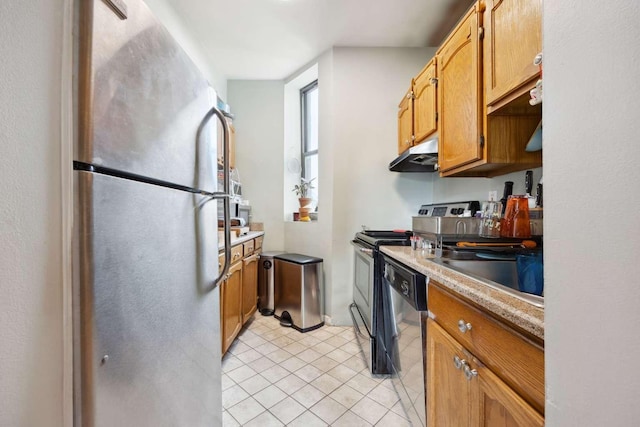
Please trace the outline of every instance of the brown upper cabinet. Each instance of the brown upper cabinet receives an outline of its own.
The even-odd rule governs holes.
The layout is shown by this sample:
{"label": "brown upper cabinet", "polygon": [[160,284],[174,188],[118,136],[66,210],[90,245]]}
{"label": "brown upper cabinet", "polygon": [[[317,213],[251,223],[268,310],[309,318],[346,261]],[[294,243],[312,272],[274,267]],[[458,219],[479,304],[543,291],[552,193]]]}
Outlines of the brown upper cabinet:
{"label": "brown upper cabinet", "polygon": [[437,82],[436,75],[436,58],[433,58],[414,79],[412,84],[413,88],[413,112],[414,118],[413,122],[414,134],[413,145],[417,144],[423,141],[437,130],[437,116],[436,93]]}
{"label": "brown upper cabinet", "polygon": [[[542,151],[528,152],[524,149],[542,118],[542,106],[530,106],[528,92],[535,84],[540,71],[533,64],[534,57],[541,51],[541,0],[482,0],[475,3],[463,16],[436,52],[435,56],[412,82],[411,90],[400,105],[399,118],[399,153],[438,132],[438,165],[441,176],[490,177],[542,166]],[[413,129],[409,134],[409,122]]]}
{"label": "brown upper cabinet", "polygon": [[482,159],[484,140],[482,124],[482,91],[481,78],[482,72],[480,58],[479,20],[480,16],[477,5],[470,9],[436,53],[438,68],[438,87],[439,133],[438,162],[441,174],[463,165]]}
{"label": "brown upper cabinet", "polygon": [[399,104],[398,117],[398,153],[400,154],[412,146],[418,144],[423,141],[437,130],[436,80],[436,59],[433,58],[412,81],[410,89],[405,95]]}
{"label": "brown upper cabinet", "polygon": [[[498,56],[482,55],[486,45],[484,21],[491,19],[492,14],[487,12],[486,2],[482,0],[476,3],[464,16],[445,41],[436,54],[438,66],[439,147],[439,167],[441,176],[476,176],[489,177],[542,166],[542,152],[526,152],[526,146],[541,119],[541,105],[529,106],[528,94],[522,85],[515,87],[519,92],[507,92],[506,85],[501,96],[502,102],[489,109],[487,107],[484,77],[490,69],[496,70],[509,67],[508,61],[504,64],[490,63],[504,61],[503,55],[509,56],[508,52]],[[541,33],[541,25],[520,29],[520,21],[526,17],[510,15],[511,24],[499,24],[510,28],[512,32],[531,31]],[[506,3],[539,3],[540,0],[494,0],[489,3],[494,12],[504,7]],[[509,6],[514,13],[526,9]],[[536,52],[528,59],[532,65]]]}
{"label": "brown upper cabinet", "polygon": [[490,112],[518,97],[527,94],[533,87],[539,76],[539,68],[533,64],[534,57],[542,51],[542,0],[486,0],[486,6],[484,17],[485,34],[484,43],[484,80],[486,95],[486,101]]}
{"label": "brown upper cabinet", "polygon": [[412,146],[413,144],[413,94],[410,88],[399,104],[398,117],[398,153],[400,154]]}

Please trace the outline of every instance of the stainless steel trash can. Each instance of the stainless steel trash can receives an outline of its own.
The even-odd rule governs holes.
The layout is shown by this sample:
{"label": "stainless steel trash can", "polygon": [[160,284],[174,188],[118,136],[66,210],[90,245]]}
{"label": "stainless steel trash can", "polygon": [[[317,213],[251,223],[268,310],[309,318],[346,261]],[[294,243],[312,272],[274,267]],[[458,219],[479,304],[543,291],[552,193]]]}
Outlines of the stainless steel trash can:
{"label": "stainless steel trash can", "polygon": [[275,280],[274,273],[274,256],[286,253],[282,251],[268,251],[260,254],[258,268],[258,309],[263,316],[269,316],[274,314],[274,284]]}
{"label": "stainless steel trash can", "polygon": [[282,326],[290,326],[302,332],[306,332],[319,328],[324,325],[324,295],[322,275],[323,259],[300,254],[288,253],[275,256],[275,296],[274,300],[275,306],[274,316],[279,319]]}

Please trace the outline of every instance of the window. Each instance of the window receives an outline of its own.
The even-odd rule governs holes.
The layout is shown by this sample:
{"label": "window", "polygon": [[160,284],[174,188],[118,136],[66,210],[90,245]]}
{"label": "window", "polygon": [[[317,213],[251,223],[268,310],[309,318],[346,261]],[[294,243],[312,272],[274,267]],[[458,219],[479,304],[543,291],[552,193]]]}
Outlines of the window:
{"label": "window", "polygon": [[300,89],[301,99],[301,151],[302,177],[308,180],[313,180],[313,187],[308,194],[317,204],[318,198],[318,96],[318,80]]}

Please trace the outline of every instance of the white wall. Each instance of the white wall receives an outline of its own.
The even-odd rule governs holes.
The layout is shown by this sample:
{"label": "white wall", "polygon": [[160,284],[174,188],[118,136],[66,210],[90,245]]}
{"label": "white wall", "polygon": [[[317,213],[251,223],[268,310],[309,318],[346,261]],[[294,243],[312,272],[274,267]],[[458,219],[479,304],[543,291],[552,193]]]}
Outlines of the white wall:
{"label": "white wall", "polygon": [[640,341],[637,332],[640,322],[640,229],[636,215],[640,210],[638,193],[640,149],[638,143],[640,132],[640,87],[637,74],[640,64],[640,5],[633,1],[613,0],[604,5],[599,1],[544,2],[544,91],[545,239],[545,308],[546,412],[547,426],[637,426],[640,419],[640,370],[638,364]]}
{"label": "white wall", "polygon": [[0,64],[0,162],[0,241],[2,245],[0,255],[0,426],[61,426],[63,422],[63,335],[61,163],[61,96],[64,0],[41,0],[36,2],[4,1],[0,3],[0,54],[4,59]]}
{"label": "white wall", "polygon": [[[488,200],[488,191],[497,191],[497,199],[502,198],[505,181],[511,181],[514,183],[513,188],[513,194],[525,194],[525,171],[520,171],[492,178],[440,178],[436,175],[434,176],[433,191],[433,202],[440,202],[460,201],[477,200],[481,202]],[[536,168],[531,170],[533,171],[533,194],[536,194],[536,186],[542,177],[542,172],[543,168]]]}
{"label": "white wall", "polygon": [[319,109],[319,168],[318,185],[319,193],[318,207],[319,213],[317,222],[285,222],[285,251],[298,253],[323,258],[324,298],[325,314],[331,317],[332,295],[331,279],[333,268],[332,258],[333,250],[333,243],[330,237],[332,232],[334,218],[332,214],[334,203],[333,197],[334,191],[334,177],[332,172],[334,129],[334,113],[333,104],[334,82],[334,57],[333,50],[327,50],[318,59]]}
{"label": "white wall", "polygon": [[[411,78],[417,74],[434,54],[435,49],[397,48],[333,48],[333,72],[334,86],[331,107],[333,112],[334,132],[332,139],[333,155],[331,167],[319,172],[331,174],[334,181],[332,243],[331,261],[333,270],[327,286],[332,298],[327,308],[335,324],[349,324],[348,305],[352,299],[353,249],[350,243],[355,232],[365,225],[372,229],[382,229],[411,228],[411,216],[416,214],[420,204],[431,197],[433,174],[401,174],[388,171],[388,163],[398,155],[396,148],[398,103],[410,85]],[[321,140],[322,148],[326,141]]]}
{"label": "white wall", "polygon": [[284,224],[282,218],[284,153],[283,137],[284,131],[284,81],[245,81],[229,80],[228,85],[228,102],[234,115],[234,126],[236,130],[236,164],[243,187],[243,198],[249,199],[252,209],[252,222],[263,222],[266,234],[263,245],[264,250],[284,250]]}

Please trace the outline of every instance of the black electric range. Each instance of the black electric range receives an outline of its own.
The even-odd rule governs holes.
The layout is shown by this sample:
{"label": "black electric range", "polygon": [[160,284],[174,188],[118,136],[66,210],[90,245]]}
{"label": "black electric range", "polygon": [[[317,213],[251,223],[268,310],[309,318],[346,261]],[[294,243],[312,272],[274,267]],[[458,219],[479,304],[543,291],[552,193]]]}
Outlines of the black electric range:
{"label": "black electric range", "polygon": [[373,374],[391,374],[391,369],[385,355],[382,340],[386,339],[383,310],[382,293],[383,262],[380,247],[385,245],[398,246],[409,246],[412,232],[401,230],[365,230],[356,234],[352,242],[354,249],[353,301],[349,308],[355,332],[370,370]]}

